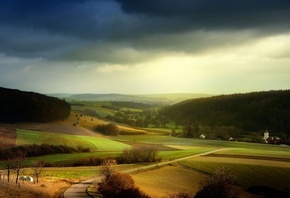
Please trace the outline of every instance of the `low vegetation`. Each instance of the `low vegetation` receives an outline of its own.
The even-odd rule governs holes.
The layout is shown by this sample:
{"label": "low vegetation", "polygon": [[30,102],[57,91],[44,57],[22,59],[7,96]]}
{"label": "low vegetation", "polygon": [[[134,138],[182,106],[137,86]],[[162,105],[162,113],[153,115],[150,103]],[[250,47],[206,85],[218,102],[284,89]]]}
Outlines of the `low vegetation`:
{"label": "low vegetation", "polygon": [[159,159],[158,156],[158,152],[157,150],[153,148],[148,146],[149,147],[141,147],[137,148],[125,149],[124,150],[120,157],[118,159],[119,162],[128,164],[133,163],[150,162],[154,162],[161,161],[160,157]]}

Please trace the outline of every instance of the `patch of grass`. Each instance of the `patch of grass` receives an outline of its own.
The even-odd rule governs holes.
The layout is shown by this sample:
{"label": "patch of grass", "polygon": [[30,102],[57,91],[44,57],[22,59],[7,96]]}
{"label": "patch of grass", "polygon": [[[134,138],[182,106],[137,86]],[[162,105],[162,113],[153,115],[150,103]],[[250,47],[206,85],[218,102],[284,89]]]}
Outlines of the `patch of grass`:
{"label": "patch of grass", "polygon": [[173,160],[179,158],[185,157],[197,154],[205,152],[212,150],[212,148],[202,147],[197,147],[193,149],[192,148],[187,150],[183,150],[167,151],[159,151],[158,154],[160,155],[157,155],[163,159],[161,160]]}
{"label": "patch of grass", "polygon": [[80,114],[86,114],[85,109],[95,110],[97,114],[103,118],[107,117],[108,116],[114,116],[117,111],[112,109],[103,108],[101,107],[102,105],[84,104],[84,106],[78,106],[72,105],[72,111],[74,111]]}
{"label": "patch of grass", "polygon": [[121,152],[93,152],[89,153],[81,153],[63,154],[59,154],[42,156],[29,158],[27,164],[27,165],[31,165],[33,161],[43,160],[43,161],[51,163],[54,166],[72,166],[74,163],[75,162],[82,159],[87,159],[90,157],[106,158],[115,157],[119,156]]}
{"label": "patch of grass", "polygon": [[120,151],[126,148],[129,148],[130,146],[123,143],[114,141],[107,138],[87,136],[73,135],[64,134],[56,133],[41,132],[25,130],[17,130],[17,145],[30,144],[45,144],[43,143],[58,145],[64,145],[76,148],[81,145],[84,148],[89,148],[93,151]]}
{"label": "patch of grass", "polygon": [[151,128],[143,128],[146,130],[150,132],[161,133],[166,134],[170,134],[172,131],[172,129],[168,128],[159,128],[151,127],[153,128],[149,127]]}
{"label": "patch of grass", "polygon": [[[99,168],[100,170],[100,166],[88,166],[84,167],[44,167],[44,169],[43,173],[41,177],[45,177],[63,179],[78,179],[83,180],[92,178],[100,175]],[[129,169],[134,168],[140,167],[140,165],[117,165],[113,168],[117,171],[121,171]],[[27,167],[24,171],[26,175],[33,175],[33,173],[32,169],[28,168]]]}
{"label": "patch of grass", "polygon": [[[99,173],[99,167],[45,167],[42,175],[40,176],[43,177],[47,177],[65,179],[81,179],[79,180],[91,178],[97,176]],[[33,174],[32,170],[28,168],[28,169],[25,170],[25,173],[29,175],[29,174]]]}
{"label": "patch of grass", "polygon": [[275,149],[274,150],[270,149],[249,149],[240,148],[228,150],[219,151],[218,153],[221,154],[229,154],[229,155],[233,154],[242,155],[259,156],[275,157],[290,158],[290,153],[289,155],[290,148],[286,147],[275,147]]}

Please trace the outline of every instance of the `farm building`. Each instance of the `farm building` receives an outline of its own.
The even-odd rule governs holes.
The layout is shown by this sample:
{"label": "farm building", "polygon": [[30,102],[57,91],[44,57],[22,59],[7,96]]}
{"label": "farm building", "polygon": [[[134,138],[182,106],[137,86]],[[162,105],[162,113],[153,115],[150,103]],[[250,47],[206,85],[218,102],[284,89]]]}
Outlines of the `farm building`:
{"label": "farm building", "polygon": [[267,129],[266,130],[264,133],[264,138],[262,138],[266,141],[269,137],[269,133]]}

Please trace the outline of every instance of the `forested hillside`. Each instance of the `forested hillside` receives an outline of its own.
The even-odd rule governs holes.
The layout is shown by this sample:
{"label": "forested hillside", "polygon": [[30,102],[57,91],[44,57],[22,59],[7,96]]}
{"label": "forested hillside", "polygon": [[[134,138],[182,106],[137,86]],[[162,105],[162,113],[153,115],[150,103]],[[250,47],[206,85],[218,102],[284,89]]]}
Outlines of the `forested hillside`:
{"label": "forested hillside", "polygon": [[165,108],[160,111],[160,114],[177,123],[185,125],[190,123],[195,125],[202,126],[216,127],[225,126],[233,126],[248,131],[264,131],[267,129],[275,134],[286,134],[290,135],[290,90],[278,90],[280,91],[257,92],[242,94],[224,95],[205,98],[188,100]]}
{"label": "forested hillside", "polygon": [[63,100],[36,93],[10,89],[0,87],[0,122],[7,122],[11,123],[18,122],[48,122],[63,119],[69,116],[71,109],[70,104],[69,104]]}

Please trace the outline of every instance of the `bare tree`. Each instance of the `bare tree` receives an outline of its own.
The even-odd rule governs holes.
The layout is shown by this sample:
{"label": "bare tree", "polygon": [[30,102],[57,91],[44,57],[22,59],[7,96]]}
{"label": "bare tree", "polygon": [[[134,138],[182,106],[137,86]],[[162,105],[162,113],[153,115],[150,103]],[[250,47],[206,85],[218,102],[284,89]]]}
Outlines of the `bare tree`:
{"label": "bare tree", "polygon": [[101,166],[100,172],[101,172],[103,176],[105,176],[106,181],[111,175],[112,175],[116,172],[114,168],[111,166],[116,165],[116,161],[113,159],[106,159],[108,160],[104,160]]}
{"label": "bare tree", "polygon": [[18,183],[19,175],[22,168],[24,167],[26,159],[27,159],[26,157],[26,153],[20,151],[16,153],[12,163],[13,163],[13,169],[15,170],[16,174],[16,184]]}
{"label": "bare tree", "polygon": [[[34,162],[32,166],[32,168],[35,178],[36,176],[36,180],[37,184],[39,182],[39,178],[42,173],[43,173],[44,169],[45,162],[41,160]],[[35,179],[34,182],[35,184]]]}
{"label": "bare tree", "polygon": [[10,157],[7,157],[6,161],[7,175],[7,182],[9,183],[10,182],[10,178],[12,166],[12,161]]}

